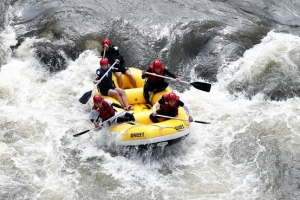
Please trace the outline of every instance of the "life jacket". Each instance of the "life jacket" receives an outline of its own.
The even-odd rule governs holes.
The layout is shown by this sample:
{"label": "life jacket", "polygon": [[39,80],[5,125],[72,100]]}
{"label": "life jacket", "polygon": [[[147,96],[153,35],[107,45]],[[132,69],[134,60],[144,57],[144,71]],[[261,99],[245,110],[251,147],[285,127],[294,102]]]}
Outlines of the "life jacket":
{"label": "life jacket", "polygon": [[168,112],[176,110],[176,116],[178,113],[178,108],[179,96],[176,97],[176,101],[174,105],[172,106],[170,106],[169,101],[168,94],[163,94],[163,96],[162,96],[165,102],[165,103],[161,105],[161,107],[163,111],[163,112],[167,114]]}
{"label": "life jacket", "polygon": [[99,117],[102,118],[103,122],[104,121],[114,116],[115,114],[115,110],[104,100],[102,103],[102,104],[101,108],[98,107],[94,105],[92,108],[93,109],[99,111],[100,113]]}
{"label": "life jacket", "polygon": [[[159,77],[150,75],[148,77],[148,81],[155,83],[164,81],[164,78]],[[165,67],[163,66],[162,65],[160,72],[159,71],[158,75],[164,76],[164,71]],[[154,69],[153,65],[150,65],[151,72],[157,74]]]}
{"label": "life jacket", "polygon": [[[108,76],[106,76],[103,78],[98,86],[98,87],[102,88],[100,87],[108,88],[106,87],[111,87],[112,84],[113,86],[112,75],[112,70],[110,70],[107,75]],[[101,68],[97,69],[97,75],[99,75],[100,79],[98,80],[100,80],[111,66],[108,66],[107,70],[105,71],[100,67]]]}

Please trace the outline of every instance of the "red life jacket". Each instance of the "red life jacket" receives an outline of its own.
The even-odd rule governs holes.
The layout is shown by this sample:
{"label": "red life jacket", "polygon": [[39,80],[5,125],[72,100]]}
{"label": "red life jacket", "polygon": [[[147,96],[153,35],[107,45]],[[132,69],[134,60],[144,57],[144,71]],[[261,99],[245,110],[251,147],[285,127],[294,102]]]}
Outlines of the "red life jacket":
{"label": "red life jacket", "polygon": [[166,114],[170,111],[172,111],[176,110],[176,116],[178,113],[178,107],[179,97],[177,96],[175,104],[172,106],[170,106],[169,101],[168,94],[163,94],[163,96],[162,96],[164,99],[165,103],[161,105],[161,109],[162,108],[164,113]]}
{"label": "red life jacket", "polygon": [[[159,77],[150,75],[148,77],[148,81],[153,82],[155,83],[164,81],[164,78]],[[163,66],[162,65],[160,72],[159,71],[158,75],[164,76],[164,71],[165,67]],[[152,73],[156,73],[157,74],[154,69],[153,65],[150,65],[150,68]]]}
{"label": "red life jacket", "polygon": [[96,110],[100,112],[100,115],[99,115],[102,119],[104,121],[114,116],[115,114],[115,112],[113,108],[104,100],[102,103],[102,104],[101,108],[99,108],[94,105],[92,109]]}

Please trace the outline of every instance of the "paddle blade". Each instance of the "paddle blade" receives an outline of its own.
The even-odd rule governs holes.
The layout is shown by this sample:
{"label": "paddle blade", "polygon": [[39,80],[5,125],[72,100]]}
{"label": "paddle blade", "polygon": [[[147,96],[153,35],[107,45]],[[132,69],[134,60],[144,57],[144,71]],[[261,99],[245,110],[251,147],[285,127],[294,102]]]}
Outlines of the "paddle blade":
{"label": "paddle blade", "polygon": [[80,103],[85,104],[87,103],[91,96],[92,92],[92,90],[90,91],[85,93],[79,100]]}
{"label": "paddle blade", "polygon": [[205,124],[210,124],[210,122],[199,121],[196,120],[193,122]]}
{"label": "paddle blade", "polygon": [[73,137],[76,137],[86,133],[90,131],[91,130],[88,130],[81,132],[73,135]]}
{"label": "paddle blade", "polygon": [[202,82],[193,82],[189,84],[191,84],[191,85],[200,90],[204,91],[209,92],[211,88],[211,84]]}

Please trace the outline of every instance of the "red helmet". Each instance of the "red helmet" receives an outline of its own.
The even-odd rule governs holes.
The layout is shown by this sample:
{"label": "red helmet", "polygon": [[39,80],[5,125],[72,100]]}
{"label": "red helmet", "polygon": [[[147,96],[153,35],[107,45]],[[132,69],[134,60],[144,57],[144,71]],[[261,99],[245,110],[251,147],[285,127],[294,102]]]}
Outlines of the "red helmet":
{"label": "red helmet", "polygon": [[109,63],[107,58],[101,58],[100,63],[101,67],[103,65],[108,65],[108,63]]}
{"label": "red helmet", "polygon": [[161,68],[162,66],[162,64],[160,60],[156,59],[157,60],[154,60],[152,64],[153,66],[153,68]]}
{"label": "red helmet", "polygon": [[168,98],[169,101],[173,101],[178,99],[178,97],[174,92],[170,92],[172,93],[169,93]]}
{"label": "red helmet", "polygon": [[100,95],[95,95],[93,98],[94,103],[102,103],[103,99]]}
{"label": "red helmet", "polygon": [[102,41],[102,47],[105,43],[106,44],[109,46],[111,45],[111,41],[107,38],[104,38]]}

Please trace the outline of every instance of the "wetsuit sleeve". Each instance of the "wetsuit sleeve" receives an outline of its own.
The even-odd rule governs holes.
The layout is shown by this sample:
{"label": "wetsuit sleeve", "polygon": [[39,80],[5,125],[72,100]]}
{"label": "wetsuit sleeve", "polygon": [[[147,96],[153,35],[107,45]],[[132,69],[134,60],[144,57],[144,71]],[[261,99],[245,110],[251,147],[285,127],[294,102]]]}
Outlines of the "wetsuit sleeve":
{"label": "wetsuit sleeve", "polygon": [[111,47],[110,51],[111,49],[115,54],[116,55],[120,55],[118,46],[113,45],[109,47]]}
{"label": "wetsuit sleeve", "polygon": [[93,109],[90,114],[89,118],[91,122],[97,121],[98,117],[99,117],[100,113],[99,111]]}
{"label": "wetsuit sleeve", "polygon": [[165,67],[164,74],[169,76],[175,79],[178,77],[172,73],[167,69]]}
{"label": "wetsuit sleeve", "polygon": [[165,103],[165,101],[163,97],[161,99],[160,98],[158,102],[154,104],[152,110],[153,108],[153,112],[156,112],[156,107],[161,105]]}
{"label": "wetsuit sleeve", "polygon": [[180,99],[178,102],[178,106],[179,106],[183,107],[184,105],[184,104]]}
{"label": "wetsuit sleeve", "polygon": [[152,108],[153,112],[156,112],[157,105],[158,107],[160,105],[159,102],[158,102],[154,104]]}
{"label": "wetsuit sleeve", "polygon": [[100,69],[96,70],[96,77],[94,79],[94,83],[95,85],[97,80],[100,80],[101,76],[100,75],[100,70],[98,70]]}
{"label": "wetsuit sleeve", "polygon": [[187,112],[190,117],[191,115],[191,113],[189,107],[186,105],[181,101],[180,102],[179,100],[178,105],[184,108]]}
{"label": "wetsuit sleeve", "polygon": [[113,53],[115,55],[119,54],[118,49],[119,48],[113,45],[110,45],[109,48],[109,52]]}
{"label": "wetsuit sleeve", "polygon": [[119,49],[117,46],[113,46],[115,54],[115,59],[118,59],[119,60],[121,64],[125,62],[125,61],[122,55],[120,54]]}
{"label": "wetsuit sleeve", "polygon": [[163,97],[157,102],[161,105],[165,103],[165,101]]}
{"label": "wetsuit sleeve", "polygon": [[[142,77],[142,79],[146,79],[144,78],[148,77],[148,74],[143,74]],[[151,69],[149,68],[145,71],[151,73]]]}

